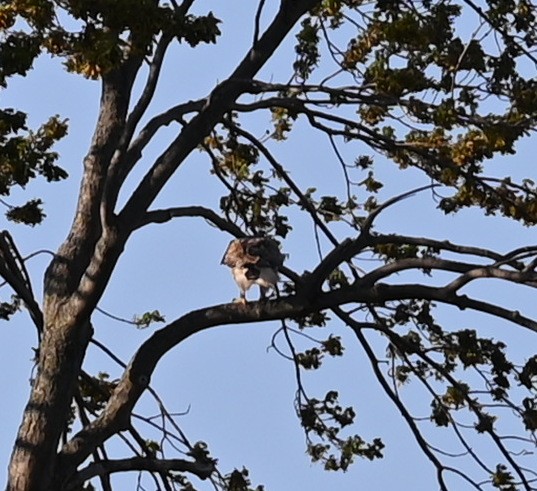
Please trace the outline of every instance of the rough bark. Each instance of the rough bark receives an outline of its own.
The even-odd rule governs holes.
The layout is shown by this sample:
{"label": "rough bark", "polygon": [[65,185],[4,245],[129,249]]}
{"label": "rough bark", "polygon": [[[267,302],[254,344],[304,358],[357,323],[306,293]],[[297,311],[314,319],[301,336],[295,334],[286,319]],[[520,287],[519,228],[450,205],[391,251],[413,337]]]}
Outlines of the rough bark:
{"label": "rough bark", "polygon": [[[91,310],[98,300],[98,295],[89,295],[81,290],[81,285],[87,281],[87,268],[96,254],[101,260],[115,250],[116,243],[101,220],[100,206],[107,166],[114,151],[127,111],[131,81],[119,74],[115,74],[103,81],[103,87],[100,112],[92,144],[84,162],[84,173],[81,185],[77,209],[71,231],[46,272],[43,315],[44,333],[40,348],[36,375],[14,448],[9,471],[8,491],[16,491],[46,489],[59,489],[54,481],[56,455],[59,438],[65,428],[71,402],[86,349],[92,334],[90,319]],[[88,279],[104,285],[109,280],[99,273]]]}

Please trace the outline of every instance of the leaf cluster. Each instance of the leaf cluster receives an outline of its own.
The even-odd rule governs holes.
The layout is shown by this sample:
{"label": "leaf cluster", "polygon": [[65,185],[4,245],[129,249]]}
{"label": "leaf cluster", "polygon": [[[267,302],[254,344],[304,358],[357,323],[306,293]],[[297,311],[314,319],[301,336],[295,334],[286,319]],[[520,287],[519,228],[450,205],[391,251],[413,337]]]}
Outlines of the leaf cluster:
{"label": "leaf cluster", "polygon": [[[144,56],[152,53],[155,39],[159,34],[170,36],[194,46],[200,43],[215,43],[220,33],[218,26],[220,22],[210,11],[206,16],[184,15],[169,6],[162,6],[152,0],[139,0],[134,9],[131,0],[78,0],[66,2],[54,2],[50,0],[14,0],[3,3],[0,12],[0,29],[4,29],[4,39],[0,46],[0,51],[7,63],[0,75],[25,74],[42,50],[63,58],[67,69],[91,79],[96,79],[121,65],[132,56]],[[9,31],[19,18],[27,24],[28,30]],[[70,19],[63,24],[59,19]]]}
{"label": "leaf cluster", "polygon": [[10,320],[11,317],[20,310],[21,302],[20,298],[13,294],[10,301],[0,301],[0,319],[5,320]]}
{"label": "leaf cluster", "polygon": [[[537,29],[535,11],[525,0],[515,2],[490,2],[472,12],[453,2],[425,2],[418,5],[411,2],[380,2],[370,7],[354,2],[323,2],[302,23],[302,29],[297,36],[295,72],[299,80],[311,79],[324,66],[321,57],[323,40],[337,67],[333,77],[348,75],[365,97],[356,97],[356,119],[348,118],[342,130],[316,125],[326,133],[343,136],[348,140],[360,140],[381,151],[402,168],[417,167],[435,181],[453,187],[456,191],[438,204],[445,212],[452,213],[469,206],[481,207],[489,214],[501,214],[529,225],[536,223],[535,190],[521,185],[515,186],[487,181],[483,174],[486,162],[498,155],[512,154],[518,141],[534,127],[537,115],[537,103],[534,78],[529,70],[520,69],[526,62],[535,63],[533,52]],[[460,21],[470,22],[473,14],[477,16],[476,23],[480,26],[472,36],[464,37],[453,27]],[[353,102],[347,91],[330,90],[330,98],[335,107]],[[348,38],[349,25],[349,19],[357,34]],[[341,46],[341,37],[348,39],[347,46]],[[288,133],[290,125],[283,125],[283,131]]]}
{"label": "leaf cluster", "polygon": [[[341,430],[354,422],[356,414],[352,407],[343,407],[339,405],[338,400],[338,391],[328,391],[323,400],[309,399],[300,406],[299,413],[302,425],[308,437],[308,453],[314,462],[320,461],[324,463],[325,470],[339,471],[345,471],[354,461],[357,456],[371,460],[383,457],[382,452],[384,445],[380,439],[375,438],[370,444],[357,435],[346,437],[339,436]],[[323,443],[314,443],[311,439],[312,434],[323,441]]]}
{"label": "leaf cluster", "polygon": [[320,342],[319,347],[315,347],[296,354],[296,362],[305,369],[317,369],[321,366],[324,355],[326,354],[333,357],[341,356],[343,355],[344,347],[341,342],[341,337],[331,335],[325,340]]}
{"label": "leaf cluster", "polygon": [[105,372],[99,372],[96,377],[81,377],[79,383],[79,390],[80,396],[84,402],[86,409],[90,410],[94,414],[102,410],[117,385],[117,381],[109,381],[110,375]]}
{"label": "leaf cluster", "polygon": [[[52,150],[53,145],[67,134],[67,120],[62,120],[57,116],[51,118],[35,131],[30,130],[26,125],[26,114],[12,109],[0,110],[0,195],[8,196],[14,186],[23,188],[32,180],[39,176],[43,177],[49,182],[64,180],[68,175],[66,171],[55,163],[59,157],[56,152]],[[6,215],[9,220],[32,225],[40,223],[44,217],[41,199],[32,199],[22,205],[10,207]]]}
{"label": "leaf cluster", "polygon": [[134,316],[133,323],[140,329],[148,328],[151,324],[156,322],[161,323],[165,322],[165,317],[157,310],[152,310],[154,311],[149,311],[142,314],[138,316],[138,315]]}

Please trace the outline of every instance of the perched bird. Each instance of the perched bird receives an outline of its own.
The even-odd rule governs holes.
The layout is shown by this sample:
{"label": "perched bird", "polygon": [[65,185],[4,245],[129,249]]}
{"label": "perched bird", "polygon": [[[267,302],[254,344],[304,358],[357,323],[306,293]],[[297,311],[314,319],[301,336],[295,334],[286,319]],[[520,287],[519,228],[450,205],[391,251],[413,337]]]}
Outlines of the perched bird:
{"label": "perched bird", "polygon": [[266,237],[248,237],[246,238],[236,239],[230,242],[222,259],[221,263],[231,268],[234,279],[239,287],[240,291],[240,297],[238,301],[246,305],[246,291],[255,284],[260,286],[261,299],[264,299],[266,294],[269,289],[274,289],[277,293],[277,283],[279,278],[278,271],[283,264],[285,256],[280,250],[278,244],[274,239]]}

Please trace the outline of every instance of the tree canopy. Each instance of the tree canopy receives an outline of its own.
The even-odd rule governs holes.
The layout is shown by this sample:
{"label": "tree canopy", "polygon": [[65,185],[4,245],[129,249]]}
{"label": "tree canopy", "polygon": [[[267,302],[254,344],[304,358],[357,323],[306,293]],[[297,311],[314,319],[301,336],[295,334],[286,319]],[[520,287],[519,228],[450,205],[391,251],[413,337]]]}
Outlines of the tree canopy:
{"label": "tree canopy", "polygon": [[[537,287],[537,246],[522,242],[508,251],[499,248],[494,226],[509,222],[520,230],[537,224],[537,190],[530,164],[512,157],[535,130],[537,111],[537,8],[525,0],[441,0],[407,1],[305,0],[257,1],[245,26],[249,43],[233,46],[238,61],[230,72],[173,92],[173,100],[157,101],[162,83],[174,73],[186,78],[195,66],[211,67],[211,46],[220,44],[228,32],[221,2],[137,0],[7,0],[0,5],[0,85],[7,94],[20,77],[30,77],[39,57],[101,87],[95,130],[80,168],[81,182],[71,226],[45,272],[42,296],[37,294],[21,246],[13,238],[20,227],[40,225],[47,216],[46,201],[27,192],[35,180],[64,181],[70,171],[56,149],[69,132],[69,121],[61,113],[33,126],[25,109],[0,106],[0,187],[8,228],[0,233],[1,319],[8,320],[27,312],[38,336],[30,393],[9,464],[8,491],[112,490],[112,474],[133,471],[149,476],[152,488],[170,490],[217,489],[235,491],[259,489],[254,470],[221,468],[209,441],[194,443],[181,427],[181,417],[167,408],[151,381],[163,356],[193,336],[222,325],[273,323],[272,350],[292,365],[295,388],[294,408],[310,459],[328,471],[345,471],[357,461],[382,459],[386,450],[381,425],[365,430],[356,419],[357,410],[333,387],[319,395],[314,381],[329,359],[344,357],[350,342],[360,347],[370,369],[359,377],[376,381],[435,471],[439,489],[537,490],[537,476],[531,456],[537,444],[537,355],[510,351],[512,332],[537,332],[537,321],[506,295],[488,296],[490,284],[516,292]],[[281,269],[282,284],[271,300],[186,307],[171,321],[156,308],[127,319],[102,309],[100,302],[135,237],[157,223],[164,227],[186,218],[207,222],[226,240],[250,236],[273,236],[291,256]],[[104,341],[94,318],[99,313],[151,331],[125,361]],[[472,210],[480,213],[483,243],[428,232],[417,207],[429,209],[439,224]],[[177,261],[196,263],[209,287],[212,277],[192,242],[185,233],[177,238]],[[121,372],[119,379],[86,370],[88,348],[98,348]],[[158,401],[159,417],[136,414],[137,404],[146,394]],[[200,200],[186,203],[182,195],[169,197],[168,182],[195,189]],[[450,311],[480,314],[476,326],[450,321]],[[183,172],[187,162],[203,163],[204,178]],[[489,318],[500,320],[506,331],[488,335]],[[301,250],[317,260],[308,266],[294,259]],[[385,215],[396,212],[398,225],[386,231]],[[192,278],[180,278],[176,289],[186,291]],[[118,439],[126,443],[121,452],[108,450]],[[409,223],[423,235],[400,232]],[[317,157],[308,149],[322,146],[326,151]],[[436,445],[435,432],[442,432],[444,446]],[[154,290],[164,278],[154,274]]]}

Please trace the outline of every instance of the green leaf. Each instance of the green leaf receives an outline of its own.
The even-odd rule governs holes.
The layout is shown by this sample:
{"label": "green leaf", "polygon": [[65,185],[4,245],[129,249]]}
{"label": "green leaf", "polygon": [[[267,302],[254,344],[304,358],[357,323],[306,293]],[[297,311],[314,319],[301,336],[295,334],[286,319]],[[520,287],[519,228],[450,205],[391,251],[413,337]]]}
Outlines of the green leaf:
{"label": "green leaf", "polygon": [[155,311],[146,312],[139,316],[134,316],[133,321],[137,327],[141,329],[149,327],[152,323],[157,322],[161,323],[165,322],[165,317],[157,310],[153,310]]}

